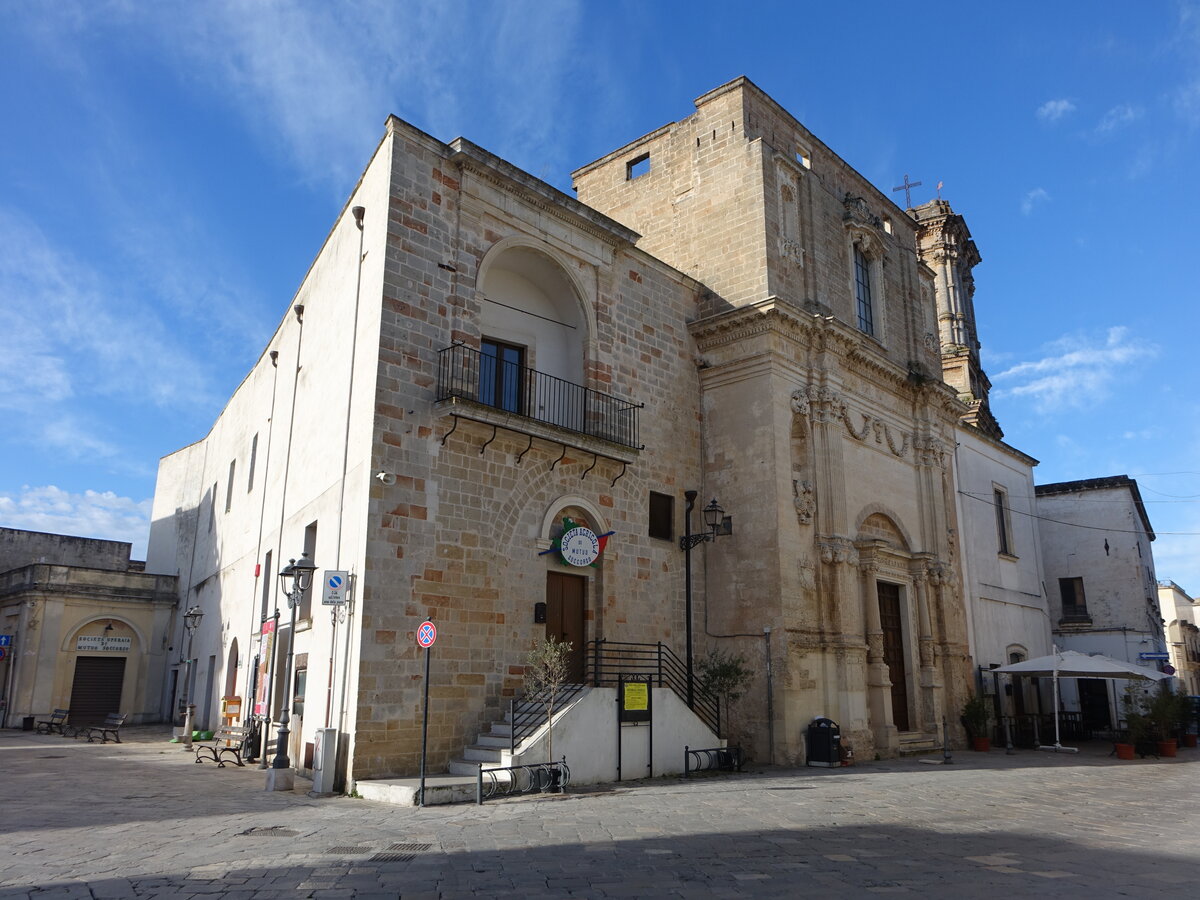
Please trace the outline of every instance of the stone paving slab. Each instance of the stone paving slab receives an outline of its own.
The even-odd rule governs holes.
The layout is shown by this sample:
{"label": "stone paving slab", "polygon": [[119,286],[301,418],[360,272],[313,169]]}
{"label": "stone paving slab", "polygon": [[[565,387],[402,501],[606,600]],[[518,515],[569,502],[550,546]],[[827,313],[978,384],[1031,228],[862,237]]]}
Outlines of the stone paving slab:
{"label": "stone paving slab", "polygon": [[645,781],[580,789],[564,795],[417,809],[345,797],[309,798],[300,778],[295,792],[265,792],[262,770],[197,764],[158,727],[133,729],[123,743],[102,745],[12,731],[0,732],[0,898],[296,898],[513,898],[762,897],[903,895],[929,897],[1129,897],[1191,893],[1200,876],[1198,780],[1200,751],[1181,750],[1177,759],[1120,761],[1107,757],[1108,745],[1087,747],[1077,756],[1028,752],[956,753],[952,766],[929,766],[912,759],[869,763],[843,769],[753,769],[743,774]]}

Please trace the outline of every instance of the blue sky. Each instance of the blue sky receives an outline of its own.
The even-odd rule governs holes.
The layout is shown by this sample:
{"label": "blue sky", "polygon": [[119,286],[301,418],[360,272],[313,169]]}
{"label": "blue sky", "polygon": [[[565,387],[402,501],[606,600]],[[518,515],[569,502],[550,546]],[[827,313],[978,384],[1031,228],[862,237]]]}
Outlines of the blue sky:
{"label": "blue sky", "polygon": [[1138,479],[1155,529],[1157,573],[1200,595],[1200,410],[1195,375],[1200,137],[1200,2],[961,4],[830,3],[440,2],[23,2],[0,0],[0,333],[7,342],[0,369],[0,525],[131,540],[142,553],[158,458],[203,436],[278,321],[393,112],[446,142],[462,135],[568,192],[570,170],[691,111],[693,98],[738,75],[748,75],[880,189],[919,179],[914,204],[941,192],[967,220],[985,261],[976,269],[976,308],[995,410],[1009,441],[1041,461],[1039,483],[1126,473]]}

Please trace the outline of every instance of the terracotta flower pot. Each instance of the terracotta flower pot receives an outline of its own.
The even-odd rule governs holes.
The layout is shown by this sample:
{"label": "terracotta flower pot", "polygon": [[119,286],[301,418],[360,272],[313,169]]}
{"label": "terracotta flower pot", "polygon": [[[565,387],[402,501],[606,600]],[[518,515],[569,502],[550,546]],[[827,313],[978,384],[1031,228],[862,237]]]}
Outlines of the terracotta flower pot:
{"label": "terracotta flower pot", "polygon": [[981,752],[990,752],[990,738],[986,737],[972,737],[972,747],[974,751]]}
{"label": "terracotta flower pot", "polygon": [[1135,748],[1133,744],[1119,743],[1115,744],[1116,755],[1118,759],[1130,760],[1134,759],[1135,753]]}
{"label": "terracotta flower pot", "polygon": [[1176,739],[1158,741],[1158,749],[1160,757],[1176,757],[1177,744]]}

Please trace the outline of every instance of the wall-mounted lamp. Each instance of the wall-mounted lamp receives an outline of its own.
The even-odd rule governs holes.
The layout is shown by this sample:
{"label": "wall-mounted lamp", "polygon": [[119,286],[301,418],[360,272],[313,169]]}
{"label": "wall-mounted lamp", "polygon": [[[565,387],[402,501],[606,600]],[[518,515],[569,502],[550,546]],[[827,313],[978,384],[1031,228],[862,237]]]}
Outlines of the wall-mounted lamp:
{"label": "wall-mounted lamp", "polygon": [[106,635],[114,630],[114,625],[110,620],[105,627],[104,631]]}
{"label": "wall-mounted lamp", "polygon": [[380,471],[376,473],[375,478],[385,485],[390,486],[395,484],[397,479],[395,474],[384,471]]}

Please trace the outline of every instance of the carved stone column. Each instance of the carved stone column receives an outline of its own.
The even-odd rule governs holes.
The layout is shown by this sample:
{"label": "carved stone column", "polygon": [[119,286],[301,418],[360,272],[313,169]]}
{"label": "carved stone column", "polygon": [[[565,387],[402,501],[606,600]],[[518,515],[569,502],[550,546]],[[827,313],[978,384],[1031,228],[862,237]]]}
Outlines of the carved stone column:
{"label": "carved stone column", "polygon": [[878,564],[873,558],[866,558],[859,561],[860,581],[860,594],[864,617],[865,634],[867,643],[867,698],[871,729],[877,750],[887,749],[894,750],[899,747],[899,733],[893,721],[890,674],[884,656],[882,627],[879,606],[877,580]]}
{"label": "carved stone column", "polygon": [[935,649],[930,616],[926,565],[922,560],[911,571],[914,595],[918,617],[918,646],[920,671],[921,717],[924,733],[938,733],[939,719],[935,694],[940,686],[938,682]]}

